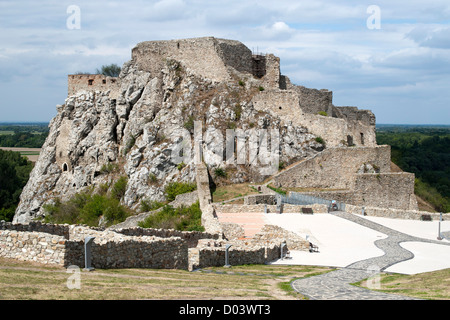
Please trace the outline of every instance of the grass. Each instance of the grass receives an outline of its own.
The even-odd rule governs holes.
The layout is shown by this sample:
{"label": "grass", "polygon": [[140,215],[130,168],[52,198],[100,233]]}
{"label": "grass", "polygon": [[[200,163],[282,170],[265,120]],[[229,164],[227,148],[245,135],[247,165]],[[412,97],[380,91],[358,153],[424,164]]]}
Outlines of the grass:
{"label": "grass", "polygon": [[[332,268],[311,266],[261,265],[252,265],[234,266],[230,268],[218,267],[203,269],[199,272],[190,272],[182,270],[148,269],[97,269],[93,272],[80,271],[80,287],[76,289],[69,289],[70,280],[74,273],[68,273],[65,268],[0,258],[0,300],[26,300],[30,299],[47,300],[69,300],[73,299],[92,300],[131,300],[144,299],[167,300],[231,300],[235,299],[256,300],[301,300],[307,298],[292,289],[291,284],[295,279],[313,276],[332,271]],[[425,299],[450,300],[450,269],[412,275],[381,274],[381,291]],[[354,285],[365,287],[365,280]]]}
{"label": "grass", "polygon": [[[380,274],[380,284],[381,288],[376,291],[380,291],[388,293],[399,294],[422,299],[441,300],[450,300],[450,269],[441,270],[413,275],[393,274],[386,274],[384,273]],[[367,288],[366,280],[364,280],[355,284],[356,285]]]}
{"label": "grass", "polygon": [[288,195],[286,194],[288,193],[284,190],[280,188],[277,188],[269,184],[268,186],[267,184],[267,187],[276,192],[284,196]]}
{"label": "grass", "polygon": [[237,184],[221,186],[216,188],[212,193],[213,202],[220,202],[230,200],[236,198],[245,196],[253,194],[259,194],[256,188],[252,187],[249,184],[243,183],[241,184]]}
{"label": "grass", "polygon": [[302,295],[290,292],[288,286],[277,283],[289,283],[292,279],[318,272],[328,272],[330,268],[320,267],[256,265],[236,266],[229,268],[210,268],[204,269],[200,272],[191,272],[180,270],[146,269],[112,269],[104,270],[98,269],[93,272],[80,271],[80,284],[79,289],[69,289],[74,273],[68,273],[65,268],[49,266],[0,258],[0,299],[13,300],[37,299],[42,300],[69,300],[73,299],[92,300],[131,300],[142,299],[175,300],[181,299],[204,300],[216,299],[225,300],[241,299],[250,300],[284,300],[305,299]]}

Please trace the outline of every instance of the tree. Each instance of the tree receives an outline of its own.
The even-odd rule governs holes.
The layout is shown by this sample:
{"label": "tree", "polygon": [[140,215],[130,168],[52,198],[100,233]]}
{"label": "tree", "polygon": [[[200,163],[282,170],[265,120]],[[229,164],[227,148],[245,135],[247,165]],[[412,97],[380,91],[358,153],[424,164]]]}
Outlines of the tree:
{"label": "tree", "polygon": [[112,64],[108,65],[103,65],[100,70],[98,68],[96,71],[97,74],[102,74],[106,76],[117,77],[119,76],[121,69],[117,64]]}
{"label": "tree", "polygon": [[32,168],[32,163],[22,156],[17,152],[0,150],[0,220],[12,221],[15,209],[20,200],[19,198],[23,188],[27,182]]}

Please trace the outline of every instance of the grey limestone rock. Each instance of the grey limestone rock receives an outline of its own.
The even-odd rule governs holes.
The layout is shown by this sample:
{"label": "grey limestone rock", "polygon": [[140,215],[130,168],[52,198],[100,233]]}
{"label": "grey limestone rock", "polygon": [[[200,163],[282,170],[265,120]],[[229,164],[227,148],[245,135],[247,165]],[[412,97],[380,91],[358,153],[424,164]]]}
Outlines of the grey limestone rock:
{"label": "grey limestone rock", "polygon": [[[141,199],[165,201],[164,187],[172,181],[195,182],[194,145],[194,121],[201,121],[203,135],[202,139],[203,159],[212,172],[216,167],[226,168],[229,182],[263,181],[263,177],[254,163],[248,162],[242,165],[227,161],[224,156],[226,144],[227,131],[240,129],[244,132],[277,129],[280,133],[280,161],[287,164],[317,153],[318,146],[313,136],[306,128],[285,121],[274,113],[255,110],[253,100],[264,82],[267,88],[267,79],[258,79],[251,74],[251,68],[236,60],[235,54],[242,54],[251,64],[251,52],[238,42],[210,38],[192,41],[186,40],[181,46],[192,46],[183,53],[175,54],[176,42],[140,44],[133,52],[133,59],[125,63],[118,78],[107,79],[116,81],[115,85],[101,89],[101,84],[92,89],[87,85],[79,87],[75,94],[68,96],[63,105],[58,105],[57,114],[50,124],[50,132],[27,185],[24,189],[14,218],[14,222],[26,222],[46,214],[42,205],[56,198],[67,199],[88,187],[97,188],[106,183],[113,184],[121,175],[128,178],[127,188],[121,203],[133,209],[138,209]],[[245,148],[261,158],[268,158],[267,150],[254,145]],[[162,49],[160,55],[146,51],[158,46]],[[213,68],[204,72],[203,66],[218,67],[215,75]],[[213,50],[215,44],[220,46],[220,54]],[[197,56],[194,50],[195,46],[199,47]],[[244,79],[245,85],[240,84],[239,79]]]}

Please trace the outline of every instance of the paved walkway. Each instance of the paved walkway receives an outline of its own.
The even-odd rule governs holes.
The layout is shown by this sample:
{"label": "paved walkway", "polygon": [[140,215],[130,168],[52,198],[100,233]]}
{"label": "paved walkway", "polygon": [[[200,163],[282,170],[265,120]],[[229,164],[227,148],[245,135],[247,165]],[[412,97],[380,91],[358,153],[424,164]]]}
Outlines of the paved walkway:
{"label": "paved walkway", "polygon": [[312,299],[323,300],[416,300],[409,297],[397,295],[382,293],[361,288],[350,285],[350,283],[354,283],[370,277],[372,282],[376,286],[376,275],[380,272],[395,264],[412,259],[414,255],[399,244],[403,242],[420,242],[437,244],[450,246],[450,243],[444,243],[439,241],[420,238],[408,235],[355,215],[343,212],[335,212],[335,216],[348,220],[376,231],[388,236],[382,239],[377,240],[373,243],[385,253],[383,255],[355,262],[344,268],[321,275],[297,280],[292,283],[292,287],[298,292]]}

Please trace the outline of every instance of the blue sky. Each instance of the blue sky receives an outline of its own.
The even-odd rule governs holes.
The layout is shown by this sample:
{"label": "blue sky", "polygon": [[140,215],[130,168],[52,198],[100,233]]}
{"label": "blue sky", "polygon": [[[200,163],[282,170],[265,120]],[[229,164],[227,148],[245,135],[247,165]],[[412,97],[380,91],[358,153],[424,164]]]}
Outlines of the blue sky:
{"label": "blue sky", "polygon": [[[131,49],[140,41],[175,39],[208,36],[238,40],[251,49],[274,54],[281,58],[281,71],[296,84],[319,89],[325,88],[333,91],[334,106],[353,106],[374,111],[378,123],[423,124],[450,124],[450,4],[449,0],[353,1],[267,1],[226,0],[220,1],[186,0],[145,1],[141,0],[117,1],[60,1],[0,0],[0,122],[15,121],[50,121],[56,114],[56,104],[63,104],[67,94],[67,74],[78,72],[93,72],[105,64],[115,63],[121,65],[131,58]],[[73,12],[67,10],[72,4],[79,8],[79,29],[68,28]],[[367,11],[372,4],[379,8],[379,20],[373,20],[373,11]],[[381,23],[379,29],[368,28],[367,20]]]}

